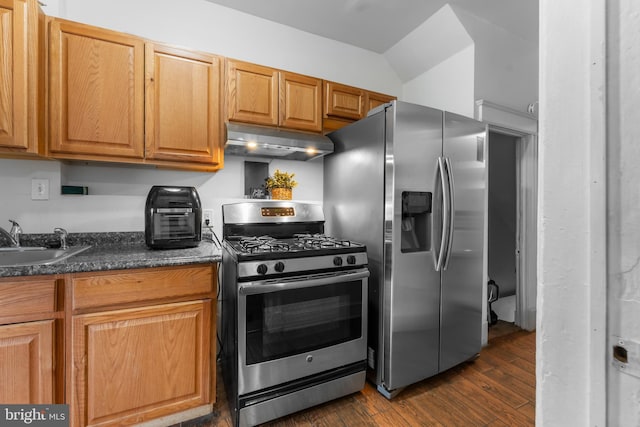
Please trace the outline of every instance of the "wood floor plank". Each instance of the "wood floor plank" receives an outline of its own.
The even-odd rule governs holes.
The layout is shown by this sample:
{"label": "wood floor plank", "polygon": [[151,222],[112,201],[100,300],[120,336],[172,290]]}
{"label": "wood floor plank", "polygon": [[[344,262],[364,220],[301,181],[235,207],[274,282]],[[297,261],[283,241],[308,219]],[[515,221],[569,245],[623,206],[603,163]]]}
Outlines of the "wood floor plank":
{"label": "wood floor plank", "polygon": [[484,373],[480,373],[472,368],[468,368],[463,373],[469,380],[473,381],[485,390],[490,392],[494,395],[501,399],[506,403],[513,408],[518,408],[528,402],[528,399],[520,395],[498,381],[488,375],[496,369],[493,369]]}
{"label": "wood floor plank", "polygon": [[517,409],[510,406],[497,396],[494,395],[491,390],[486,390],[470,380],[464,378],[458,384],[456,391],[461,394],[466,402],[473,407],[480,406],[495,415],[495,418],[504,418],[523,417],[533,422],[536,417],[530,417],[528,412],[521,413],[517,411],[531,403],[529,402]]}
{"label": "wood floor plank", "polygon": [[376,426],[392,426],[415,427],[446,427],[436,421],[429,421],[411,416],[405,416],[401,413],[395,410],[390,410],[385,412],[381,412],[372,417],[372,419]]}
{"label": "wood floor plank", "polygon": [[461,382],[461,380],[454,385],[448,387],[444,387],[438,390],[438,396],[448,403],[453,410],[463,413],[472,420],[473,425],[485,425],[497,418],[495,414],[491,411],[481,402],[476,401],[461,393],[458,388]]}
{"label": "wood floor plank", "polygon": [[411,396],[398,396],[393,403],[393,410],[403,418],[409,420],[413,420],[410,424],[418,423],[418,425],[425,426],[435,426],[442,425],[437,416],[437,415],[425,410],[421,405],[417,405],[412,399],[417,395]]}
{"label": "wood floor plank", "polygon": [[530,349],[523,347],[519,347],[524,343],[516,342],[506,342],[501,348],[504,350],[516,355],[519,358],[530,362],[535,363],[535,351],[531,351]]}
{"label": "wood floor plank", "polygon": [[517,409],[519,410],[518,411],[526,415],[526,417],[533,421],[534,419],[535,421],[535,402],[530,402]]}
{"label": "wood floor plank", "polygon": [[[535,386],[531,386],[522,381],[518,378],[508,374],[501,368],[497,368],[485,373],[486,376],[493,379],[512,392],[522,397],[526,402],[535,400]],[[516,407],[523,406],[520,405]]]}
{"label": "wood floor plank", "polygon": [[392,403],[386,399],[380,399],[380,395],[376,389],[369,383],[367,383],[362,391],[354,395],[354,400],[364,407],[364,408],[371,417],[383,412],[387,411],[392,408]]}
{"label": "wood floor plank", "polygon": [[[530,363],[522,359],[517,358],[513,361],[508,363],[496,364],[493,369],[498,369],[502,372],[515,378],[531,387],[535,388],[536,381],[535,372],[535,366],[531,369]],[[487,374],[491,370],[485,370],[483,373]]]}
{"label": "wood floor plank", "polygon": [[421,412],[425,412],[433,417],[440,423],[449,426],[462,426],[481,425],[477,419],[472,414],[461,412],[458,408],[455,403],[446,400],[436,388],[421,395],[412,397],[410,402]]}

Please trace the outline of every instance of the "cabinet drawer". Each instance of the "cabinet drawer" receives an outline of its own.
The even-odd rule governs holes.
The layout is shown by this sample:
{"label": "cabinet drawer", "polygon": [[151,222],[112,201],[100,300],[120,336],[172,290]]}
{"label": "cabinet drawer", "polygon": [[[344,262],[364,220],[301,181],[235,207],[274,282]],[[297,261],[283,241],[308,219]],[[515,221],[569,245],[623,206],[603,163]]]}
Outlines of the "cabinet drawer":
{"label": "cabinet drawer", "polygon": [[173,298],[189,297],[214,292],[214,265],[201,265],[196,267],[172,267],[136,270],[124,270],[105,272],[85,273],[74,275],[72,279],[72,306],[73,310],[159,300]]}
{"label": "cabinet drawer", "polygon": [[50,278],[39,280],[31,277],[23,279],[9,279],[0,281],[0,317],[55,312],[57,308],[56,299],[56,279]]}

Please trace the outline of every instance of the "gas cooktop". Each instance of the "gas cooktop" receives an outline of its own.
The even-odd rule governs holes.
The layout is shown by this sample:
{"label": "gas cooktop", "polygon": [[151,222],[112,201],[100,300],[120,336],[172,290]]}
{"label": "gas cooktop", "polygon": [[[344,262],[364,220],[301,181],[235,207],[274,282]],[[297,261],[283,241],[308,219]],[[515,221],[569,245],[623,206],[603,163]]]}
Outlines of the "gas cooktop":
{"label": "gas cooktop", "polygon": [[347,240],[343,240],[321,234],[296,234],[291,238],[276,238],[269,236],[259,236],[255,237],[239,236],[229,237],[225,240],[226,244],[230,247],[239,259],[267,259],[318,256],[366,251],[365,245],[359,243]]}

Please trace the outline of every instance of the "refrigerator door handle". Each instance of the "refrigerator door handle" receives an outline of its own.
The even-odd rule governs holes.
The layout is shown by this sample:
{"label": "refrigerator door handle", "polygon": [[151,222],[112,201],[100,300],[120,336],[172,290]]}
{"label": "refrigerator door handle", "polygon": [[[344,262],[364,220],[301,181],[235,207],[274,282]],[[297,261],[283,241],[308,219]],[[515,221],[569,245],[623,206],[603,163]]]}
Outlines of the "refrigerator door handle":
{"label": "refrigerator door handle", "polygon": [[448,211],[448,224],[446,242],[447,240],[446,250],[444,258],[443,270],[447,269],[451,254],[453,242],[455,207],[454,203],[455,197],[455,192],[454,177],[452,168],[450,158],[446,157],[444,161],[445,161],[447,181],[449,206]]}
{"label": "refrigerator door handle", "polygon": [[445,172],[445,162],[443,157],[439,157],[437,164],[437,171],[436,173],[439,178],[441,189],[442,199],[440,200],[442,209],[442,227],[440,235],[441,237],[440,242],[435,242],[439,248],[439,250],[434,258],[436,271],[441,271],[444,266],[446,247],[447,249],[447,235],[449,227],[449,219],[450,215],[449,211],[448,188],[448,181]]}

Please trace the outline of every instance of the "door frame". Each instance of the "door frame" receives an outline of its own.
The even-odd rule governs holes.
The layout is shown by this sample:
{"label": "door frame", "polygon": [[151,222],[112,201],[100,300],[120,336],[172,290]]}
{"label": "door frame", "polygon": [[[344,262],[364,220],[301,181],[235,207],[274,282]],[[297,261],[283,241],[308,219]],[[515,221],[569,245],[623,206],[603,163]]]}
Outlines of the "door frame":
{"label": "door frame", "polygon": [[537,187],[538,163],[537,136],[507,129],[489,124],[489,133],[498,133],[516,137],[516,243],[516,297],[515,324],[525,330],[534,330],[536,325],[537,271]]}
{"label": "door frame", "polygon": [[[538,186],[538,121],[535,113],[530,114],[522,112],[484,100],[476,101],[475,118],[488,124],[488,133],[493,132],[517,137],[516,157],[517,203],[516,219],[517,223],[516,236],[516,265],[517,271],[515,324],[526,330],[535,330],[536,324],[537,276],[537,226]],[[485,219],[485,242],[488,232],[488,223]],[[485,274],[487,270],[487,259],[485,255]],[[488,207],[488,190],[485,196]],[[535,112],[536,102],[532,108]],[[485,246],[485,253],[489,250]],[[484,333],[488,334],[486,328]],[[488,342],[483,339],[483,343]]]}

